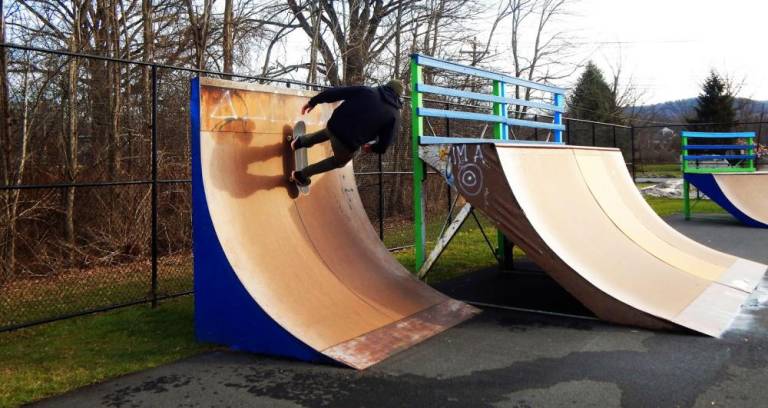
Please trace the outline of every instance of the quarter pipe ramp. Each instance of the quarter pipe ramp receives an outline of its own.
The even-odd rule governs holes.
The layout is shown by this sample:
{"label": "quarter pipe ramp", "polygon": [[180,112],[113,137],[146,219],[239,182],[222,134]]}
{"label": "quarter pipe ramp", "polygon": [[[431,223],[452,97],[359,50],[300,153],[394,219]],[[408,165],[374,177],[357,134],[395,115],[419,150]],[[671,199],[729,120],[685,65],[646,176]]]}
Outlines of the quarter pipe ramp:
{"label": "quarter pipe ramp", "polygon": [[[359,197],[351,166],[314,177],[309,196],[297,196],[287,181],[286,138],[311,92],[198,78],[192,84],[194,248],[197,338],[250,351],[311,360],[332,360],[361,369],[459,323],[477,313],[477,309],[444,296],[411,276],[385,249],[370,224]],[[323,104],[304,117],[309,132],[323,127],[333,108]],[[310,163],[330,154],[327,143],[309,149]]]}
{"label": "quarter pipe ramp", "polygon": [[766,266],[716,251],[697,243],[678,233],[657,216],[640,195],[627,172],[620,152],[615,149],[586,148],[545,145],[522,145],[478,143],[451,145],[451,176],[462,195],[474,206],[488,215],[500,230],[559,283],[599,317],[608,321],[651,328],[683,327],[712,336],[719,336],[728,326],[742,304],[757,285],[766,271]]}
{"label": "quarter pipe ramp", "polygon": [[749,172],[747,173],[685,173],[685,179],[743,223],[750,226],[768,228],[768,172]]}

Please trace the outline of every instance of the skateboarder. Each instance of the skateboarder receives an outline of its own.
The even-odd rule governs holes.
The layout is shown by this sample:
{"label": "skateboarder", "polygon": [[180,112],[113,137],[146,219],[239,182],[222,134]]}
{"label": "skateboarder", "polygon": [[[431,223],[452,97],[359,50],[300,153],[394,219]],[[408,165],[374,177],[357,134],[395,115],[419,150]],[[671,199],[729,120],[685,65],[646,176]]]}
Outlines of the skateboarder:
{"label": "skateboarder", "polygon": [[[319,162],[310,165],[299,171],[293,171],[291,177],[300,187],[311,184],[311,176],[345,166],[355,155],[362,146],[364,152],[384,153],[400,130],[402,101],[400,97],[403,91],[403,83],[399,80],[394,79],[379,87],[355,86],[330,88],[314,96],[302,109],[302,114],[309,112],[319,103],[330,103],[344,100],[334,111],[325,128],[319,131],[305,135],[294,140],[290,145],[293,150],[309,147],[318,143],[330,140],[333,155]],[[374,144],[367,144],[375,140]]]}

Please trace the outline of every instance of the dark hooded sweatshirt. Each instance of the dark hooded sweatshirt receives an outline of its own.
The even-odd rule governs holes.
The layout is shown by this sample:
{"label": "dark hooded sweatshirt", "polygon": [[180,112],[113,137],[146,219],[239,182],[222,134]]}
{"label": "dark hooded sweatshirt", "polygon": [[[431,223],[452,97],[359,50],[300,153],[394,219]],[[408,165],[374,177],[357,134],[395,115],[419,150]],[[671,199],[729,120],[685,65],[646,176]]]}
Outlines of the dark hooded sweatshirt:
{"label": "dark hooded sweatshirt", "polygon": [[400,98],[391,87],[385,85],[377,87],[357,86],[329,88],[310,99],[309,105],[313,107],[320,103],[344,102],[334,110],[327,124],[327,129],[351,150],[356,150],[361,146],[374,140],[378,141],[371,147],[375,153],[384,153],[399,132],[401,119],[400,112],[402,105]]}

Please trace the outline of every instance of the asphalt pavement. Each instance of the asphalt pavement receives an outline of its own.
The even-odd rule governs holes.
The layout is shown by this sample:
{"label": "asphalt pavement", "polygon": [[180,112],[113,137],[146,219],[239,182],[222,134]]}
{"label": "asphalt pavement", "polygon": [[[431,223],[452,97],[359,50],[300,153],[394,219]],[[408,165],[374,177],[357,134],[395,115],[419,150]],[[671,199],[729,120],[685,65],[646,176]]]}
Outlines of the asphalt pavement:
{"label": "asphalt pavement", "polygon": [[[731,329],[720,340],[690,333],[656,332],[608,324],[595,320],[582,306],[525,260],[518,260],[516,271],[483,270],[439,286],[454,297],[502,306],[488,308],[478,317],[399,354],[361,373],[348,368],[304,363],[230,351],[208,353],[71,392],[36,404],[42,407],[468,407],[755,407],[768,406],[768,281],[756,291]],[[768,263],[768,231],[744,227],[725,215],[711,215],[686,222],[675,216],[667,220],[672,226],[706,245],[760,262]]]}

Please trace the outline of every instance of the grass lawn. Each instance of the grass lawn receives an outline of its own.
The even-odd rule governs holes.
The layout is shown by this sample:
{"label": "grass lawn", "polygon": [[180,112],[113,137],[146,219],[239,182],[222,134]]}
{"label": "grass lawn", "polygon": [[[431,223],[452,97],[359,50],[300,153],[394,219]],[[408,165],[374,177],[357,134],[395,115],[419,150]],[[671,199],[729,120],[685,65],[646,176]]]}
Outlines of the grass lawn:
{"label": "grass lawn", "polygon": [[[128,373],[153,367],[208,350],[215,346],[196,343],[193,334],[193,298],[188,296],[163,302],[154,310],[146,306],[136,306],[0,334],[0,407],[19,405]],[[495,264],[495,260],[474,219],[469,218],[430,273],[429,282],[435,282]],[[55,292],[66,294],[69,302],[75,302],[91,294],[78,279],[62,279],[51,285],[38,282],[28,287],[39,287],[41,296],[53,296]],[[411,226],[407,222],[387,230],[385,244],[390,247],[406,245],[411,242]],[[682,200],[658,198],[646,198],[658,214],[664,216],[681,212]],[[165,283],[170,286],[187,287],[191,281],[189,259],[173,261],[178,283],[171,279]],[[134,281],[112,282],[108,286],[119,292],[134,291],[146,291],[146,278]],[[413,271],[414,253],[412,248],[396,251],[393,255],[407,268]],[[442,226],[443,218],[434,216],[427,227],[429,246],[433,244]],[[723,212],[713,203],[704,200],[695,207],[695,213]],[[486,218],[478,216],[488,238],[496,246],[496,230]],[[18,292],[20,297],[15,305],[23,305],[40,298],[26,290]],[[18,315],[22,321],[30,316]]]}
{"label": "grass lawn", "polygon": [[682,173],[680,164],[639,164],[636,169],[636,177],[649,177],[672,178],[682,178]]}
{"label": "grass lawn", "polygon": [[[645,197],[647,202],[648,202],[657,214],[663,217],[681,213],[683,206],[683,199],[675,199],[652,197]],[[702,200],[695,203],[695,205],[692,199],[692,210],[693,214],[700,213],[726,213],[723,209],[713,202],[709,200]]]}
{"label": "grass lawn", "polygon": [[195,342],[193,331],[193,300],[191,295],[163,302],[154,310],[147,306],[137,306],[104,313],[61,321],[8,333],[0,334],[0,407],[16,406],[106,379],[160,365],[208,350],[213,347]]}

